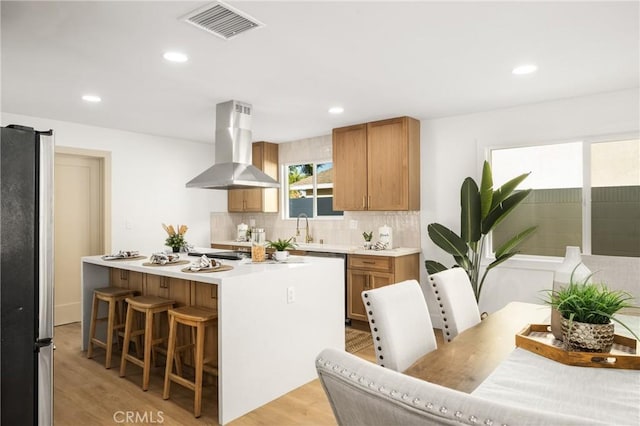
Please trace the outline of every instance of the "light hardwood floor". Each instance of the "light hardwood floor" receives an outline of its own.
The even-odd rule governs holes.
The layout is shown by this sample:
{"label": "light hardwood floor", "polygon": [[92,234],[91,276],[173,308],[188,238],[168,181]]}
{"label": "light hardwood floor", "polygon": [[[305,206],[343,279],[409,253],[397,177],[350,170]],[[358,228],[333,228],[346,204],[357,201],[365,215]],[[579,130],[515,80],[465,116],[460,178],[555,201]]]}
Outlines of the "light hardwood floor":
{"label": "light hardwood floor", "polygon": [[[80,323],[55,327],[56,349],[54,359],[54,422],[56,426],[77,425],[111,425],[123,422],[127,415],[139,424],[192,425],[217,425],[216,386],[213,380],[204,387],[202,416],[198,419],[193,418],[193,392],[172,383],[170,400],[162,400],[164,367],[160,366],[152,369],[150,386],[147,392],[141,390],[142,369],[129,363],[125,379],[118,376],[120,354],[114,350],[113,365],[110,370],[104,369],[104,350],[97,350],[93,359],[89,360],[80,348]],[[231,423],[233,425],[336,425],[335,420],[319,381],[317,379],[253,411]],[[374,349],[372,344],[355,354],[375,363]]]}

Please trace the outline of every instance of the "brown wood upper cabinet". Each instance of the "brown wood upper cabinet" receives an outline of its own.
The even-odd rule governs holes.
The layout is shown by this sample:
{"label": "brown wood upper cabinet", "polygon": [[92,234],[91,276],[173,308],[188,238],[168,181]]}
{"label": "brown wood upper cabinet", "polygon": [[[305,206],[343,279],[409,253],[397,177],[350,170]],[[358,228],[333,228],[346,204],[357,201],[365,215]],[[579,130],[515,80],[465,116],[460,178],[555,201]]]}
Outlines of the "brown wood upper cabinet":
{"label": "brown wood upper cabinet", "polygon": [[333,208],[337,210],[356,211],[365,210],[386,211],[420,210],[420,122],[410,117],[400,117],[391,119],[333,129],[333,147],[334,193]]}
{"label": "brown wood upper cabinet", "polygon": [[[228,212],[278,212],[278,188],[253,188],[251,189],[238,189],[228,190]],[[254,166],[261,170],[274,179],[279,181],[278,164],[278,145],[266,142],[254,142],[252,145],[252,162]]]}

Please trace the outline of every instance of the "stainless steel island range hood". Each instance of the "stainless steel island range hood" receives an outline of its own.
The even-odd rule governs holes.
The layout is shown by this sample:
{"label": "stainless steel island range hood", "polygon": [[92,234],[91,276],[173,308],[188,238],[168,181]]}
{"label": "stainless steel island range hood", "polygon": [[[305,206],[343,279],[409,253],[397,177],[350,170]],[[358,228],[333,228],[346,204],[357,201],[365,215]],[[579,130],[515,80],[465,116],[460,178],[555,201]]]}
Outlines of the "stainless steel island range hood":
{"label": "stainless steel island range hood", "polygon": [[232,100],[216,105],[215,158],[215,164],[187,183],[186,187],[217,189],[229,189],[253,187],[266,188],[280,188],[280,183],[252,165],[252,137],[251,126],[252,106],[247,103]]}

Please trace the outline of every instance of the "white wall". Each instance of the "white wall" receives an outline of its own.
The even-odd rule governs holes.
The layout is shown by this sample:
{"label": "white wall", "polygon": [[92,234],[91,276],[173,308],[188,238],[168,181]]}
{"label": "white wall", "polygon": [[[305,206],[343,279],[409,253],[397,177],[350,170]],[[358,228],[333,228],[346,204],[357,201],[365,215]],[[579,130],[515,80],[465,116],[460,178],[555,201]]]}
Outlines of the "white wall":
{"label": "white wall", "polygon": [[188,242],[197,246],[209,247],[209,216],[211,211],[227,211],[227,191],[185,188],[185,183],[213,164],[214,154],[213,145],[184,140],[174,139],[41,118],[6,113],[2,113],[2,125],[19,124],[33,127],[39,130],[53,129],[57,146],[91,149],[111,152],[111,180],[112,250],[137,250],[147,253],[164,249],[165,232],[160,223],[175,224],[185,224],[190,227],[185,237]]}
{"label": "white wall", "polygon": [[[464,178],[471,175],[478,183],[485,152],[489,147],[503,147],[536,142],[561,142],[583,137],[627,133],[640,131],[640,90],[636,88],[628,90],[522,106],[507,109],[439,119],[421,121],[421,211],[422,235],[421,244],[424,257],[440,261],[449,266],[454,262],[427,238],[426,225],[437,221],[459,233],[460,216],[459,189]],[[539,303],[541,295],[540,290],[551,287],[554,268],[558,265],[559,259],[542,261],[520,261],[506,262],[504,266],[489,273],[480,302],[481,309],[492,312],[512,300]],[[631,288],[640,298],[640,282],[622,283],[623,288]],[[631,268],[637,270],[640,259],[634,258],[623,261]],[[437,312],[431,298],[431,293],[427,291],[431,312]],[[422,282],[426,283],[426,271],[422,268]],[[434,322],[439,323],[439,319],[434,317]]]}

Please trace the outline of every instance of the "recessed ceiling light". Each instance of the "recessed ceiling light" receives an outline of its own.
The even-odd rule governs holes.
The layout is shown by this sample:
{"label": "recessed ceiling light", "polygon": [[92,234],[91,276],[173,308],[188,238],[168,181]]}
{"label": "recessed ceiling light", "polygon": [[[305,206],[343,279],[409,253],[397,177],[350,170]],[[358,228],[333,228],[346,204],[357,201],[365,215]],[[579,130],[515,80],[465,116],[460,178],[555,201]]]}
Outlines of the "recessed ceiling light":
{"label": "recessed ceiling light", "polygon": [[529,74],[533,73],[537,71],[537,66],[533,64],[526,64],[514,68],[512,71],[512,74],[517,75],[522,75]]}
{"label": "recessed ceiling light", "polygon": [[182,63],[187,61],[188,59],[187,55],[183,54],[184,53],[177,52],[173,51],[175,52],[165,52],[163,56],[165,60],[172,62]]}
{"label": "recessed ceiling light", "polygon": [[328,112],[332,114],[340,114],[344,112],[344,108],[339,106],[334,106],[329,109]]}
{"label": "recessed ceiling light", "polygon": [[89,102],[96,103],[101,102],[101,98],[99,96],[95,95],[87,94],[88,95],[83,95],[82,98],[84,101]]}

